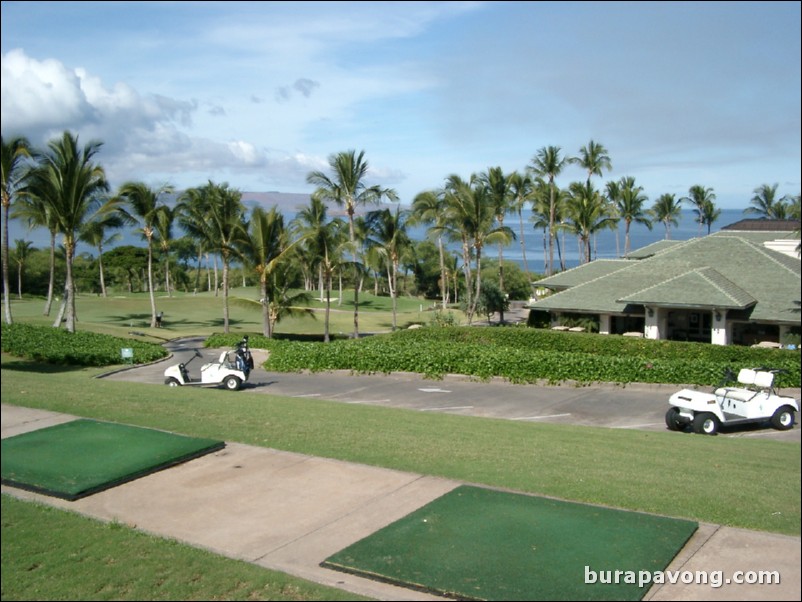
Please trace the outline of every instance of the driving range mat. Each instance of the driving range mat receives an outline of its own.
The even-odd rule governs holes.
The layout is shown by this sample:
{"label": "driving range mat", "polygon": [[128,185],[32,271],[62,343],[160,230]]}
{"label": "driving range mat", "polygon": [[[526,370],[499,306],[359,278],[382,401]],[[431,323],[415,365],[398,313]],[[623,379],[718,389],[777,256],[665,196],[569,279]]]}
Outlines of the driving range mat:
{"label": "driving range mat", "polygon": [[73,421],[2,439],[2,483],[8,485],[69,500],[75,500],[223,448],[226,444],[221,441],[189,437],[157,430],[83,419]]}
{"label": "driving range mat", "polygon": [[698,527],[696,522],[462,485],[414,512],[326,559],[321,566],[457,599],[476,600],[640,600],[652,584],[639,582],[665,569]]}

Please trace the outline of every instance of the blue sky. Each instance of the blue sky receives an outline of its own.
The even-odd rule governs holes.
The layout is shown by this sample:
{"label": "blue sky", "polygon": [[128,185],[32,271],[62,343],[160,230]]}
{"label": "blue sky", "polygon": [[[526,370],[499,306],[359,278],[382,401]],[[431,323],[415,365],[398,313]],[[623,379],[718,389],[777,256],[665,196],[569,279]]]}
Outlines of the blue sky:
{"label": "blue sky", "polygon": [[[105,143],[98,157],[114,188],[128,179],[187,188],[214,180],[247,191],[312,192],[305,179],[310,170],[327,170],[329,155],[350,149],[363,150],[370,165],[369,183],[394,188],[406,205],[421,191],[440,187],[449,173],[467,177],[493,166],[522,171],[542,147],[556,145],[571,157],[592,139],[607,147],[614,168],[596,183],[633,175],[652,201],[665,192],[684,196],[693,184],[713,188],[721,208],[746,208],[757,185],[777,183],[779,194],[800,194],[800,22],[800,2],[56,2],[2,2],[2,136],[25,135],[39,147],[65,130]],[[571,166],[558,178],[559,185],[585,178],[580,168]]]}

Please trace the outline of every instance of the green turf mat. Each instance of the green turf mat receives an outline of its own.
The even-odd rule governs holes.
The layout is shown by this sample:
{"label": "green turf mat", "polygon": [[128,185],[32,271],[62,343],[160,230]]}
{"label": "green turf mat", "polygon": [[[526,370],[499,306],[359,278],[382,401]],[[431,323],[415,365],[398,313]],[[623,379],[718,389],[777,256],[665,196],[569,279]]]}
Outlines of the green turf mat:
{"label": "green turf mat", "polygon": [[[640,600],[650,587],[645,578],[665,569],[699,526],[694,522],[468,486],[462,486],[370,536],[329,557],[323,566],[459,599],[480,600]],[[622,571],[618,579],[610,571]]]}
{"label": "green turf mat", "polygon": [[188,437],[162,431],[83,419],[74,421],[22,434],[2,440],[2,483],[16,487],[70,500],[77,499],[223,448],[226,444],[220,441]]}

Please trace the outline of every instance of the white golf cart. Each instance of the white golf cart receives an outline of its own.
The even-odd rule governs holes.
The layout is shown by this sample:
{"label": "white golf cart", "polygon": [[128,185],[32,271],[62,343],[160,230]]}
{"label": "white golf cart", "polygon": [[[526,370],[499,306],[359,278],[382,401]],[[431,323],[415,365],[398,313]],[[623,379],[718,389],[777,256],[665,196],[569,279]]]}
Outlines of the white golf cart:
{"label": "white golf cart", "polygon": [[228,390],[235,391],[240,389],[243,383],[247,381],[253,365],[252,355],[248,347],[248,338],[246,335],[234,351],[223,351],[217,360],[201,365],[199,378],[192,378],[189,373],[188,366],[195,358],[204,356],[195,348],[193,357],[185,363],[181,363],[168,367],[164,372],[165,384],[172,387],[183,386],[223,386]]}
{"label": "white golf cart", "polygon": [[779,395],[774,385],[775,375],[783,371],[765,368],[746,368],[740,370],[737,379],[739,386],[719,386],[713,393],[684,389],[672,395],[669,400],[670,407],[665,416],[666,425],[670,430],[681,431],[690,425],[694,433],[713,435],[717,433],[721,426],[751,423],[769,422],[774,429],[787,430],[792,428],[795,422],[795,412],[799,412],[799,400],[789,397]]}

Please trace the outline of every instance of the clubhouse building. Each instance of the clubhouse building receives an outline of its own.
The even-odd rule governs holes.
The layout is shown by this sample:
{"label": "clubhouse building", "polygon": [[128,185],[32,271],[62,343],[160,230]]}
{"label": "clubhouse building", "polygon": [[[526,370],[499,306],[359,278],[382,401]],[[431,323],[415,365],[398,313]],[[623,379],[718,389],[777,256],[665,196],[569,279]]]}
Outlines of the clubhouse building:
{"label": "clubhouse building", "polygon": [[571,323],[592,321],[600,334],[615,334],[648,338],[705,342],[715,344],[781,346],[787,334],[800,334],[800,289],[799,221],[744,219],[708,236],[684,241],[663,240],[631,253],[626,259],[596,260],[536,282],[535,286],[552,293],[530,300],[529,311],[548,312],[551,328],[568,330]]}

